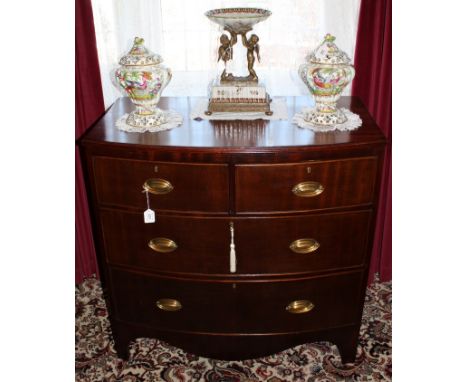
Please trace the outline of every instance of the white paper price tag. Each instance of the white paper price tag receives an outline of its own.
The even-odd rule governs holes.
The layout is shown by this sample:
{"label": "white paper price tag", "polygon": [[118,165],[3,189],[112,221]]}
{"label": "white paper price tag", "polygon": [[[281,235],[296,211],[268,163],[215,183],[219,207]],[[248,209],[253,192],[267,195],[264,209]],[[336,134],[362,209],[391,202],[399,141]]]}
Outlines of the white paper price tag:
{"label": "white paper price tag", "polygon": [[151,209],[149,195],[147,190],[143,190],[143,191],[146,195],[147,206],[147,210],[144,211],[144,223],[155,223],[156,219],[155,212]]}
{"label": "white paper price tag", "polygon": [[148,209],[144,211],[144,222],[147,223],[155,223],[156,218],[154,210]]}

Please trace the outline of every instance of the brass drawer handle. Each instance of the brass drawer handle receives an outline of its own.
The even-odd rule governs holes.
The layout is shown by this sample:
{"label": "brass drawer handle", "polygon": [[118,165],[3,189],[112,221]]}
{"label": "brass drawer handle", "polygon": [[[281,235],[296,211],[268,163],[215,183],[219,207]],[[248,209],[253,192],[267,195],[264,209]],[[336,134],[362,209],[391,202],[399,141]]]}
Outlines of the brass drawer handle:
{"label": "brass drawer handle", "polygon": [[148,192],[154,194],[158,195],[162,194],[166,194],[172,191],[174,187],[172,185],[170,182],[164,179],[156,178],[150,178],[145,181],[143,185],[143,189]]}
{"label": "brass drawer handle", "polygon": [[167,311],[177,311],[181,309],[182,309],[182,305],[178,300],[172,299],[161,299],[156,302],[157,307],[162,310]]}
{"label": "brass drawer handle", "polygon": [[314,181],[305,181],[307,182],[302,182],[297,184],[292,188],[292,192],[297,196],[302,197],[312,197],[316,196],[320,194],[324,191],[324,187],[321,183]]}
{"label": "brass drawer handle", "polygon": [[152,239],[148,242],[148,246],[153,250],[157,252],[163,253],[167,253],[175,251],[178,247],[176,243],[173,240],[166,238],[157,237]]}
{"label": "brass drawer handle", "polygon": [[320,243],[316,240],[312,238],[301,238],[303,239],[298,239],[292,242],[289,247],[292,251],[296,253],[303,254],[311,253],[315,251],[320,247]]}
{"label": "brass drawer handle", "polygon": [[293,314],[299,314],[306,313],[310,311],[314,308],[314,304],[311,301],[307,300],[295,300],[288,304],[286,308],[286,311]]}

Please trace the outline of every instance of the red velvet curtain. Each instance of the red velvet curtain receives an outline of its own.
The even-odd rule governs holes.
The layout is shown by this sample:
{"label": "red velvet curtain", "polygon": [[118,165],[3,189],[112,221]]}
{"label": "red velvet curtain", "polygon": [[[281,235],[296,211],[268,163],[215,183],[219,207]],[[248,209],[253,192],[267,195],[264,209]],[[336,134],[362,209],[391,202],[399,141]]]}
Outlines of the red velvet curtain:
{"label": "red velvet curtain", "polygon": [[[75,0],[75,138],[80,137],[104,111],[104,106],[94,27],[91,0]],[[84,278],[98,273],[95,253],[91,230],[90,217],[78,150],[75,147],[75,283],[80,283]]]}
{"label": "red velvet curtain", "polygon": [[378,272],[382,281],[392,280],[392,265],[391,254],[392,248],[391,235],[392,221],[391,200],[392,192],[391,161],[392,145],[391,141],[392,133],[392,89],[391,82],[392,76],[391,63],[392,59],[391,22],[392,0],[361,0],[361,4],[357,37],[355,55],[355,63],[356,75],[353,83],[352,94],[360,97],[364,102],[388,140],[388,144],[385,154],[381,192],[373,252],[370,268],[370,281],[372,281],[375,273]]}

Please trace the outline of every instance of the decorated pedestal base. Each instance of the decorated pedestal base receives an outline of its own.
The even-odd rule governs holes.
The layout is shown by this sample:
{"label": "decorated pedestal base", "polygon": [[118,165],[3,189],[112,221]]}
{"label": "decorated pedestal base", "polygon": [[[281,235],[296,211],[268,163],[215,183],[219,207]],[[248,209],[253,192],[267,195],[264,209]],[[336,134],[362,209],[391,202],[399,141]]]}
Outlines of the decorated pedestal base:
{"label": "decorated pedestal base", "polygon": [[288,113],[286,101],[285,99],[278,98],[272,99],[270,105],[271,115],[267,115],[264,111],[248,111],[234,112],[230,111],[224,112],[220,112],[216,111],[209,114],[206,113],[209,107],[209,101],[206,97],[195,103],[190,113],[190,118],[197,120],[214,120],[221,121],[244,120],[288,120]]}
{"label": "decorated pedestal base", "polygon": [[344,122],[329,123],[333,120],[333,118],[327,119],[324,113],[318,113],[316,108],[310,108],[304,109],[299,113],[296,113],[293,118],[292,121],[300,127],[312,130],[316,132],[341,131],[350,131],[359,128],[362,124],[361,118],[356,114],[345,108],[337,109],[336,113],[332,114],[335,116],[339,115],[344,118]]}
{"label": "decorated pedestal base", "polygon": [[326,112],[321,111],[318,107],[307,111],[307,121],[316,125],[326,125],[331,126],[344,123],[347,121],[347,117],[343,111],[339,109],[335,109],[334,111]]}
{"label": "decorated pedestal base", "polygon": [[157,108],[149,112],[142,112],[138,110],[133,111],[127,116],[126,120],[126,124],[132,126],[136,128],[152,128],[157,127],[164,123],[165,123],[165,113],[161,109]]}
{"label": "decorated pedestal base", "polygon": [[155,114],[145,115],[141,115],[134,111],[129,114],[125,114],[116,121],[116,127],[120,130],[128,132],[156,132],[168,130],[181,125],[183,121],[183,116],[172,110],[164,111],[157,108]]}
{"label": "decorated pedestal base", "polygon": [[274,114],[270,107],[271,100],[264,86],[259,85],[255,82],[250,82],[242,81],[225,83],[222,81],[211,86],[211,95],[207,110],[205,112],[206,115],[210,115],[214,112],[262,112],[268,115]]}

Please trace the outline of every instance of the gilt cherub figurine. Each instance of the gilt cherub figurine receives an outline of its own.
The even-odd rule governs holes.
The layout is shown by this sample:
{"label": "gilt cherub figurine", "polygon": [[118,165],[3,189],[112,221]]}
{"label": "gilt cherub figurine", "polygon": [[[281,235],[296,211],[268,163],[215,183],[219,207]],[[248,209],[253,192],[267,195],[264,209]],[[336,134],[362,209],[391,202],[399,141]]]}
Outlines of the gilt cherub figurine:
{"label": "gilt cherub figurine", "polygon": [[221,79],[227,79],[233,77],[232,73],[227,73],[226,71],[227,61],[232,60],[233,56],[233,47],[237,42],[237,36],[235,32],[230,32],[232,38],[229,38],[226,34],[222,34],[220,38],[220,42],[221,44],[218,50],[218,61],[223,60],[225,67],[221,75]]}
{"label": "gilt cherub figurine", "polygon": [[242,33],[242,40],[243,44],[247,49],[247,58],[249,75],[248,78],[253,81],[258,81],[258,77],[255,72],[253,68],[255,60],[254,53],[255,52],[257,56],[258,61],[260,62],[260,57],[259,50],[260,48],[258,42],[259,38],[256,34],[252,34],[248,40],[245,33]]}

